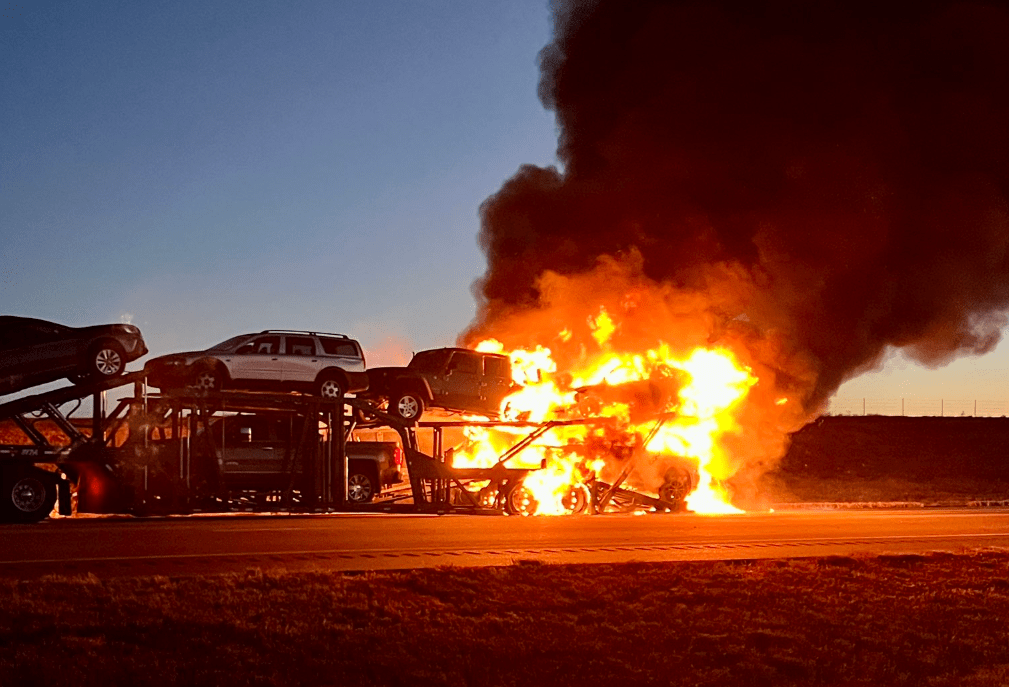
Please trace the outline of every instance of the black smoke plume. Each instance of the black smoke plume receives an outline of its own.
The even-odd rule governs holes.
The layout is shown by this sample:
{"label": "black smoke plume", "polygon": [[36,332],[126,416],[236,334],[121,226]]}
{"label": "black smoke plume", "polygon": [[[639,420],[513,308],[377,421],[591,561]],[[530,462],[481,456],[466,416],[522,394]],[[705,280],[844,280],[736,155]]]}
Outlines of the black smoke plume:
{"label": "black smoke plume", "polygon": [[999,341],[1009,297],[1009,10],[1004,3],[920,1],[768,2],[619,0],[557,1],[552,6],[556,36],[541,54],[540,98],[557,115],[560,169],[524,166],[483,204],[480,240],[489,264],[476,289],[481,309],[463,340],[494,333],[496,322],[519,311],[541,308],[541,277],[546,271],[567,277],[593,271],[602,256],[639,255],[643,279],[692,295],[712,289],[714,269],[744,277],[752,292],[736,301],[719,299],[719,319],[744,324],[760,337],[772,333],[781,343],[776,356],[803,358],[810,377],[801,401],[808,410],[817,409],[844,380],[878,364],[888,347],[901,347],[926,365],[940,365],[959,354],[988,352]]}

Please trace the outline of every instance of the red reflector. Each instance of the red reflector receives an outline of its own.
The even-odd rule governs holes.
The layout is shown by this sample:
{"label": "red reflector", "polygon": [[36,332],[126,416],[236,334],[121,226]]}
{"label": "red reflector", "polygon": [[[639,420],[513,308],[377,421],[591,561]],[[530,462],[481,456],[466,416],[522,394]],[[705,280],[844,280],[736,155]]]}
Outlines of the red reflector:
{"label": "red reflector", "polygon": [[402,449],[397,446],[394,451],[394,464],[398,466],[402,465],[403,461],[403,456]]}

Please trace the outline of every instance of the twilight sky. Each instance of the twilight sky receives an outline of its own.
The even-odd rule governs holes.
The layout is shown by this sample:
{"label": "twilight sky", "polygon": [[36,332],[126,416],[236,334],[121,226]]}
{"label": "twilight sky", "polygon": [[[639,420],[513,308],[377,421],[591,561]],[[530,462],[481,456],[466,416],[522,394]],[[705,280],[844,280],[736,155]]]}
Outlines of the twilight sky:
{"label": "twilight sky", "polygon": [[[373,364],[397,362],[397,353],[453,343],[475,313],[470,287],[486,266],[476,242],[478,206],[524,163],[552,165],[556,144],[554,118],[537,100],[537,54],[550,38],[547,0],[374,0],[370,2],[107,2],[95,4],[52,0],[1,1],[0,9],[0,313],[38,317],[73,325],[129,321],[141,327],[153,355],[204,347],[238,333],[269,328],[308,329],[347,333],[361,340]],[[845,384],[837,396],[1009,398],[1009,346],[1003,344],[991,354],[928,372],[895,356],[883,371]]]}

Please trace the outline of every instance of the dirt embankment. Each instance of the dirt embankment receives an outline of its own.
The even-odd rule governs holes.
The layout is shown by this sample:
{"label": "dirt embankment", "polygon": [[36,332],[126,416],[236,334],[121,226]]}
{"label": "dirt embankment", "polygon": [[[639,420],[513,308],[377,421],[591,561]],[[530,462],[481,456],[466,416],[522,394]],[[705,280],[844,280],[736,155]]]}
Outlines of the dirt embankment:
{"label": "dirt embankment", "polygon": [[782,501],[912,501],[932,505],[952,505],[978,501],[1000,501],[1009,499],[1009,418],[964,418],[861,416],[821,417],[795,434],[788,452],[775,471],[765,477],[766,486]]}

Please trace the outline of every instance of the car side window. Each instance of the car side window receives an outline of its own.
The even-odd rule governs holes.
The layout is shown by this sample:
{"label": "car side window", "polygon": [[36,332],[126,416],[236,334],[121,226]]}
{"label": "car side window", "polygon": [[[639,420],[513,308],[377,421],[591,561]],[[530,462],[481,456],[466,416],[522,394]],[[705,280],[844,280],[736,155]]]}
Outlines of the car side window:
{"label": "car side window", "polygon": [[486,357],[484,360],[484,374],[488,377],[511,379],[511,374],[510,365],[508,359],[495,357]]}
{"label": "car side window", "polygon": [[287,355],[310,356],[315,355],[315,348],[314,339],[310,337],[301,337],[287,336],[285,339],[285,352]]}
{"label": "car side window", "polygon": [[353,357],[361,357],[355,344],[347,340],[328,337],[320,337],[322,348],[326,355]]}
{"label": "car side window", "polygon": [[450,368],[457,373],[472,374],[482,374],[479,354],[464,352],[456,352],[450,364]]}
{"label": "car side window", "polygon": [[270,355],[280,354],[280,336],[263,336],[255,339],[247,344],[243,345],[238,351],[249,354]]}

